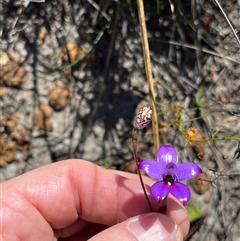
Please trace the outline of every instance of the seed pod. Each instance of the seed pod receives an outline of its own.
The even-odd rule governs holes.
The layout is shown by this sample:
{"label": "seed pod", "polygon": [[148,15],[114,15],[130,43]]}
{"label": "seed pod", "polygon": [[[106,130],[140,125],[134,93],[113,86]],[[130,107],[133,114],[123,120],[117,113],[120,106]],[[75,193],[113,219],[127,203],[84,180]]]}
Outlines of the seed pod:
{"label": "seed pod", "polygon": [[146,106],[144,107],[139,109],[134,121],[133,125],[134,129],[141,130],[147,126],[147,125],[151,123],[152,119],[153,110],[151,106]]}

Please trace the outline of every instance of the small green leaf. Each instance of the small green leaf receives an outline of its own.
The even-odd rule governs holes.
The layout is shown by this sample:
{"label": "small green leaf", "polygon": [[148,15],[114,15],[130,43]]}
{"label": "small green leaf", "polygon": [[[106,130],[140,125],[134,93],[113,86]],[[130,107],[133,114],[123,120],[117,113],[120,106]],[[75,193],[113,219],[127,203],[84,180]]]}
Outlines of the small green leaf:
{"label": "small green leaf", "polygon": [[203,215],[203,213],[200,207],[198,206],[193,206],[189,208],[188,209],[188,213],[190,222],[192,222],[196,220],[201,218]]}
{"label": "small green leaf", "polygon": [[195,104],[200,108],[201,108],[205,107],[207,103],[207,99],[205,95],[205,88],[202,86],[201,86],[198,91],[195,98]]}
{"label": "small green leaf", "polygon": [[110,168],[111,164],[109,159],[107,158],[106,157],[103,161],[103,166],[106,168]]}

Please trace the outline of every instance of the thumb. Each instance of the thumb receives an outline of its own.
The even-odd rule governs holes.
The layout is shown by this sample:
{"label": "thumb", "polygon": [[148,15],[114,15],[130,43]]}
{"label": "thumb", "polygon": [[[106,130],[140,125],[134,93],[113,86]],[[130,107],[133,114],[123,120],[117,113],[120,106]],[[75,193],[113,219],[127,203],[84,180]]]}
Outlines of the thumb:
{"label": "thumb", "polygon": [[181,230],[179,226],[171,219],[165,215],[157,213],[148,213],[146,214],[142,214],[128,219],[121,223],[115,225],[103,231],[92,237],[89,241],[113,241],[111,240],[118,241],[149,241],[183,241],[183,235]]}

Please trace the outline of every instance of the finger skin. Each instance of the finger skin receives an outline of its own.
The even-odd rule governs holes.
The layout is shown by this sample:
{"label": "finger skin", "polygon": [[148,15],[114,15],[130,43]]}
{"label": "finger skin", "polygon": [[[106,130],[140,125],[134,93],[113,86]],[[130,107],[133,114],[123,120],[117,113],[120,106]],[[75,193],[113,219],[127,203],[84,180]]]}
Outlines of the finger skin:
{"label": "finger skin", "polygon": [[92,237],[89,241],[104,241],[109,240],[120,241],[124,240],[125,241],[173,241],[178,241],[183,240],[183,236],[181,231],[177,225],[170,218],[165,215],[156,213],[146,214],[142,214],[135,217],[122,222],[111,227]]}
{"label": "finger skin", "polygon": [[[36,229],[35,235],[39,235],[43,241],[43,233],[50,238],[54,236],[53,230],[59,229],[63,231],[68,228],[79,220],[79,231],[86,227],[86,221],[97,223],[110,226],[142,213],[150,212],[140,184],[138,180],[129,179],[109,170],[104,169],[86,161],[80,160],[67,160],[48,165],[34,170],[1,184],[2,188],[3,223],[1,233],[2,231],[5,237],[9,237],[14,234],[11,239],[4,238],[7,240],[30,240],[29,231]],[[189,224],[186,211],[181,204],[171,197],[169,197],[168,204],[168,215],[179,225],[185,236],[188,232]],[[151,200],[156,211],[157,206],[154,200]]]}

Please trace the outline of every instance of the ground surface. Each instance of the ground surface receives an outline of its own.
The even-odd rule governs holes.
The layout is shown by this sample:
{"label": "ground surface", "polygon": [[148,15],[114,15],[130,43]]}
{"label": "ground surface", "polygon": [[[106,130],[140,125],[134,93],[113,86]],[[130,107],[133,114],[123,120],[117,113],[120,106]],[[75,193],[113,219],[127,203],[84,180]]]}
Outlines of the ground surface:
{"label": "ground surface", "polygon": [[[133,1],[120,2],[116,1],[52,1],[39,3],[24,1],[3,1],[1,8],[1,40],[0,44],[1,54],[0,96],[1,104],[0,127],[1,135],[0,140],[1,182],[32,169],[52,162],[69,158],[82,158],[101,165],[108,165],[112,168],[134,171],[134,166],[127,164],[132,162],[131,137],[132,124],[137,108],[148,103],[148,89],[146,81],[136,5]],[[239,160],[233,160],[240,135],[240,52],[239,47],[229,27],[213,1],[193,1],[176,1],[173,13],[168,2],[149,1],[146,5],[147,22],[158,111],[161,143],[170,143],[177,147],[181,161],[190,160],[199,164],[211,180],[214,175],[210,168],[220,172],[230,163],[224,174],[236,174],[220,177],[215,181],[218,189],[207,186],[205,191],[193,191],[193,197],[189,206],[200,206],[206,218],[198,231],[192,236],[190,240],[237,240],[240,234],[239,175],[240,169]],[[240,1],[219,1],[236,29],[240,29]],[[154,157],[151,128],[140,136],[139,154],[141,158]],[[186,146],[187,141],[184,135],[189,127],[194,127],[200,134],[200,138],[215,140]],[[180,112],[176,103],[184,104],[184,109]],[[74,66],[69,65],[81,57],[81,60]],[[90,54],[82,58],[86,52],[91,50]]]}

